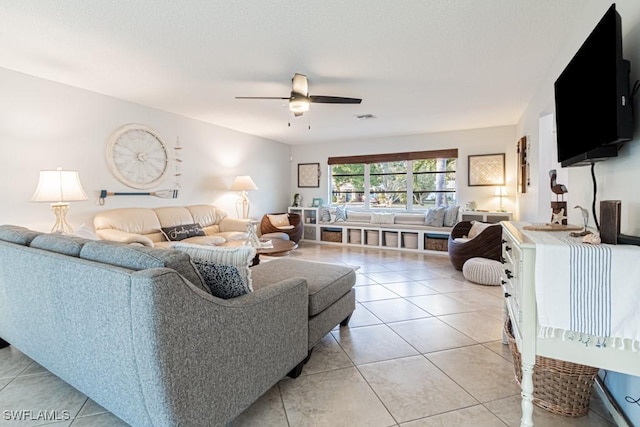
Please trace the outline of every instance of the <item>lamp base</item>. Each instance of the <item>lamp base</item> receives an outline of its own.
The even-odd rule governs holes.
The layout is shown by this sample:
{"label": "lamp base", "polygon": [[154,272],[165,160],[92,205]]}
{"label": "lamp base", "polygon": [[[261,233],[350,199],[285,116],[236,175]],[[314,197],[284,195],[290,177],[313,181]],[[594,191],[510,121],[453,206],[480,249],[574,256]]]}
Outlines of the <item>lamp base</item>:
{"label": "lamp base", "polygon": [[57,203],[52,203],[51,208],[54,213],[56,217],[56,221],[50,233],[63,234],[72,234],[73,230],[71,226],[67,223],[66,219],[66,215],[69,207],[69,203],[61,202]]}
{"label": "lamp base", "polygon": [[239,218],[244,219],[248,219],[249,215],[250,203],[246,193],[246,191],[242,191],[241,197],[240,197],[236,203],[236,210]]}

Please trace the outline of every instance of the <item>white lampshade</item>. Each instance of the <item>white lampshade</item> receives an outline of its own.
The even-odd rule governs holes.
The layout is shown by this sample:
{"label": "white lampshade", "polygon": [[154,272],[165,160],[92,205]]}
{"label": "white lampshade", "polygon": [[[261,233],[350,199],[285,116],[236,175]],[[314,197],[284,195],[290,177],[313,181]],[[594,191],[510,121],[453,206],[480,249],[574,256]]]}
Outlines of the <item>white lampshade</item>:
{"label": "white lampshade", "polygon": [[507,192],[506,187],[502,186],[497,186],[495,189],[494,196],[499,197],[503,197],[508,195]]}
{"label": "white lampshade", "polygon": [[37,187],[30,201],[41,202],[64,202],[89,200],[80,182],[78,171],[67,171],[59,168],[55,170],[40,171]]}
{"label": "white lampshade", "polygon": [[51,208],[56,216],[56,222],[52,230],[53,233],[71,234],[73,230],[66,220],[66,214],[69,207],[69,202],[74,201],[80,201],[89,200],[82,186],[77,171],[65,171],[60,168],[56,170],[40,171],[39,180],[31,201],[40,202],[51,202]]}
{"label": "white lampshade", "polygon": [[258,188],[250,176],[237,176],[232,184],[230,189],[233,191],[253,191],[258,190]]}

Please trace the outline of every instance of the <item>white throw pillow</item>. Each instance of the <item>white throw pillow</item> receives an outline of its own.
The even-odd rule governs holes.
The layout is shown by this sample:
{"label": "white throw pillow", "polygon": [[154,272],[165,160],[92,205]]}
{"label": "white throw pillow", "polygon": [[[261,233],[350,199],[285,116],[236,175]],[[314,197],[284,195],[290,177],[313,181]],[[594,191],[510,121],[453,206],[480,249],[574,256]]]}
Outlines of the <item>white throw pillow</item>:
{"label": "white throw pillow", "polygon": [[458,218],[459,206],[455,205],[457,206],[449,206],[445,208],[444,218],[443,222],[443,226],[447,227],[451,227],[455,225],[457,222]]}
{"label": "white throw pillow", "polygon": [[279,214],[277,215],[273,214],[269,214],[267,215],[272,225],[278,228],[282,227],[286,227],[291,225],[289,221],[289,219],[288,214]]}
{"label": "white throw pillow", "polygon": [[[204,264],[224,265],[235,268],[246,289],[245,293],[253,291],[250,266],[256,254],[256,249],[250,246],[225,247],[215,246],[206,246],[184,243],[175,243],[172,248],[189,254],[192,260],[202,275]],[[225,283],[207,283],[205,276],[203,278],[206,284],[212,290],[212,294],[216,295],[214,288],[220,288],[225,286]],[[238,283],[228,283],[228,285],[237,288]]]}
{"label": "white throw pillow", "polygon": [[477,236],[478,235],[487,228],[493,225],[495,224],[493,224],[480,222],[478,221],[472,221],[472,225],[467,238],[471,239]]}
{"label": "white throw pillow", "polygon": [[394,224],[395,215],[394,213],[378,212],[371,212],[371,221],[369,221],[373,224]]}

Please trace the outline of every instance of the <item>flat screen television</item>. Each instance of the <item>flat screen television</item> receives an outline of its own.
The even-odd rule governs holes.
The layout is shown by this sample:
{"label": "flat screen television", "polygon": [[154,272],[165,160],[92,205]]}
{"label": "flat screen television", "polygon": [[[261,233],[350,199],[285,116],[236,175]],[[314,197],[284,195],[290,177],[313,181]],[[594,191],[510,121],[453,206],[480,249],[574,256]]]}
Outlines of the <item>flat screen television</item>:
{"label": "flat screen television", "polygon": [[558,160],[563,167],[588,165],[594,162],[617,156],[620,144],[633,138],[632,105],[629,80],[630,64],[622,57],[622,42],[621,19],[613,4],[605,14],[558,78],[554,84],[556,117]]}

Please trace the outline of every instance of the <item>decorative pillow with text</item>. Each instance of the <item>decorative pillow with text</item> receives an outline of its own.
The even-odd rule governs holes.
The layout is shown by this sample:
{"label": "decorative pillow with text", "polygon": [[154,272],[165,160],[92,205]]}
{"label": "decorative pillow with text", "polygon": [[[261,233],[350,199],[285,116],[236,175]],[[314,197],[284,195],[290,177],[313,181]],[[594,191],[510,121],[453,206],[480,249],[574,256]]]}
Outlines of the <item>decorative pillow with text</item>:
{"label": "decorative pillow with text", "polygon": [[193,224],[189,224],[181,225],[173,227],[165,227],[161,228],[162,233],[168,241],[180,241],[190,237],[201,236],[205,236],[205,233],[203,229],[200,224],[195,223]]}

